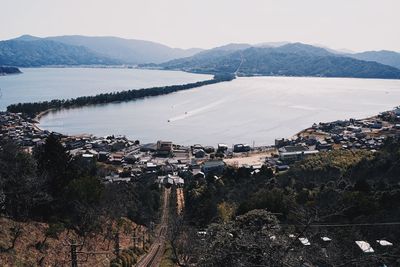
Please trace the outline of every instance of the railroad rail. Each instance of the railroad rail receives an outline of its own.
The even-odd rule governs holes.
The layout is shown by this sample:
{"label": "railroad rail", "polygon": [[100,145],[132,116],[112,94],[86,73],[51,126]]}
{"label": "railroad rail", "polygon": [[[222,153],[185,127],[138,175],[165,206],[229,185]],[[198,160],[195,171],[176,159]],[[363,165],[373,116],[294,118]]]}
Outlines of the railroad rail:
{"label": "railroad rail", "polygon": [[147,254],[142,257],[136,265],[138,267],[154,267],[159,266],[165,249],[165,243],[168,231],[169,209],[169,205],[170,189],[164,188],[164,197],[162,214],[161,221],[160,225],[156,228],[156,235],[154,241],[151,246]]}

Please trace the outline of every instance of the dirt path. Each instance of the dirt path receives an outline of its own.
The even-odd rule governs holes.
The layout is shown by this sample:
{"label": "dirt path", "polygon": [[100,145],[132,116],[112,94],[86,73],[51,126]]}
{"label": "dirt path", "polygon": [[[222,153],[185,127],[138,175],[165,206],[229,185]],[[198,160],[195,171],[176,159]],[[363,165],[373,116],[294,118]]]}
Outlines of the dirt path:
{"label": "dirt path", "polygon": [[252,153],[248,155],[235,156],[235,157],[227,159],[224,159],[224,161],[227,165],[232,166],[240,167],[244,165],[257,165],[264,164],[266,156],[267,157],[271,157],[272,153],[276,153],[278,152],[274,149],[270,149],[272,150],[255,153]]}
{"label": "dirt path", "polygon": [[168,229],[169,205],[170,189],[165,188],[164,193],[164,197],[162,214],[161,221],[160,225],[158,226],[155,234],[155,238],[147,254],[141,258],[141,260],[137,263],[136,267],[154,267],[159,266],[165,249],[165,242],[167,237]]}

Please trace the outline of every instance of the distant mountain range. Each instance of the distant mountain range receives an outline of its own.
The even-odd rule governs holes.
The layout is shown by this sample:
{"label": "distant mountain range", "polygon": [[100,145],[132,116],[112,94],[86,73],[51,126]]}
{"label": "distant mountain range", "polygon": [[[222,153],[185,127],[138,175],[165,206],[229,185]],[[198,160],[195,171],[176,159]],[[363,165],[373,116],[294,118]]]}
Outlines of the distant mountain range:
{"label": "distant mountain range", "polygon": [[379,63],[395,67],[399,69],[400,69],[400,53],[394,52],[392,51],[382,50],[380,51],[370,51],[359,53],[350,54],[346,54],[347,56],[362,60],[379,62]]}
{"label": "distant mountain range", "polygon": [[29,66],[60,65],[114,65],[129,64],[134,65],[142,63],[159,63],[178,58],[191,56],[202,50],[200,49],[179,49],[148,41],[124,39],[115,37],[107,37],[65,36],[41,38],[28,35],[24,35],[17,38],[0,42],[0,64],[5,65],[28,67]]}
{"label": "distant mountain range", "polygon": [[307,76],[382,78],[400,78],[400,53],[389,51],[371,51],[360,53],[350,53],[317,46],[308,45],[299,43],[279,42],[263,43],[254,45],[245,43],[235,44],[229,44],[211,49],[205,50],[195,48],[191,49],[185,49],[173,48],[154,42],[113,37],[62,36],[41,38],[28,35],[24,35],[17,38],[0,42],[0,65],[9,66],[29,67],[63,65],[139,65],[145,67],[154,67],[164,69],[172,69],[203,73],[234,73],[245,76],[260,75]]}
{"label": "distant mountain range", "polygon": [[376,60],[370,61],[356,59],[361,54],[352,54],[351,56],[339,52],[335,53],[323,48],[299,43],[289,43],[279,46],[271,46],[267,44],[252,46],[247,46],[244,44],[236,45],[232,44],[201,52],[191,57],[173,60],[168,62],[157,65],[146,65],[149,67],[158,67],[164,69],[173,69],[201,73],[216,73],[220,72],[235,73],[239,75],[246,76],[266,75],[267,76],[309,76],[332,77],[382,78],[387,78],[400,79],[400,70],[392,66],[382,64],[377,62],[378,55],[375,52]]}
{"label": "distant mountain range", "polygon": [[0,42],[0,65],[16,66],[21,67],[34,67],[52,65],[107,65],[120,64],[119,60],[112,59],[104,56],[92,51],[85,47],[67,45],[62,43],[44,39],[24,37]]}
{"label": "distant mountain range", "polygon": [[152,63],[160,63],[174,59],[191,56],[203,50],[195,48],[189,49],[172,48],[165,45],[153,42],[140,40],[118,38],[116,37],[92,37],[73,35],[75,36],[69,36],[49,37],[45,40],[50,40],[69,45],[82,46],[110,58],[118,60],[123,63],[129,64]]}

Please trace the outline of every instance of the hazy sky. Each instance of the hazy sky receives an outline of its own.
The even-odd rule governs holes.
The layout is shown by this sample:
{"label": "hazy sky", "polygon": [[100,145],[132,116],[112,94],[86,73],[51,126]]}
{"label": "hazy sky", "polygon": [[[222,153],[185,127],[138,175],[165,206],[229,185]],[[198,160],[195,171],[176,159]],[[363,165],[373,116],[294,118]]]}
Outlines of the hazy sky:
{"label": "hazy sky", "polygon": [[231,42],[240,42],[255,43],[275,41],[297,41],[312,44],[319,44],[338,49],[347,48],[355,51],[388,49],[400,51],[400,0],[195,0],[27,0],[0,0],[0,39],[9,39],[24,34],[47,36],[77,34],[95,36],[109,35],[128,38],[149,40],[163,43],[173,47],[197,47],[208,48]]}

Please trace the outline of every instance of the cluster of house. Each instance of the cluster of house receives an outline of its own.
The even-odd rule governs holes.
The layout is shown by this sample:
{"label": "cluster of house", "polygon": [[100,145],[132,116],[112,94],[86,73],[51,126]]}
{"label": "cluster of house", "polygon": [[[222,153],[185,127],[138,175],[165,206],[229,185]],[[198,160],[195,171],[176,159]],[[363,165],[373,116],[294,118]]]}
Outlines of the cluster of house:
{"label": "cluster of house", "polygon": [[337,149],[367,149],[373,151],[377,150],[382,147],[386,138],[391,136],[396,137],[400,136],[400,106],[391,111],[382,113],[378,116],[370,118],[358,120],[354,119],[346,120],[340,120],[332,122],[315,124],[310,128],[306,129],[290,139],[276,139],[275,144],[278,154],[266,158],[266,165],[273,168],[277,171],[284,171],[288,169],[290,164],[294,162],[323,151],[327,151]]}
{"label": "cluster of house", "polygon": [[317,148],[321,147],[329,149],[333,147],[347,149],[379,149],[383,144],[384,139],[388,136],[394,136],[399,134],[400,132],[396,127],[388,122],[382,120],[377,117],[377,118],[361,120],[355,120],[337,121],[330,123],[321,123],[317,125],[313,125],[312,129],[317,133],[325,134],[324,140],[316,140]]}
{"label": "cluster of house", "polygon": [[181,146],[172,144],[172,142],[158,141],[152,153],[152,157],[148,158],[154,169],[146,171],[152,171],[158,173],[158,183],[161,185],[170,186],[175,185],[179,187],[184,185],[185,179],[191,177],[200,180],[205,179],[208,174],[218,175],[222,174],[226,166],[223,161],[215,156],[217,153],[226,153],[227,149],[227,145],[220,144],[217,149],[211,146],[206,146],[204,147],[198,144],[189,147],[187,146]]}
{"label": "cluster of house", "polygon": [[289,139],[284,139],[276,140],[275,145],[278,147],[289,145],[303,145],[312,146],[319,151],[326,151],[334,149],[379,149],[383,144],[384,139],[389,136],[395,136],[400,134],[400,128],[394,125],[389,125],[389,123],[381,120],[378,118],[373,119],[363,120],[354,120],[336,121],[328,123],[323,123],[315,124],[310,128],[298,134],[295,138]]}
{"label": "cluster of house", "polygon": [[[187,146],[176,145],[168,141],[161,141],[149,144],[141,144],[137,141],[132,141],[123,136],[114,136],[96,137],[89,135],[69,136],[53,133],[58,136],[61,142],[72,155],[83,159],[89,162],[100,162],[112,167],[105,176],[105,182],[128,181],[132,179],[139,178],[144,174],[152,173],[159,175],[158,182],[167,186],[174,184],[179,186],[184,183],[183,177],[189,175],[204,179],[210,173],[221,174],[225,168],[225,164],[222,158],[234,155],[244,155],[259,148],[252,148],[246,144],[235,144],[231,149],[225,144],[220,144],[216,147],[199,145]],[[392,111],[383,113],[376,117],[362,120],[349,119],[349,120],[315,124],[310,128],[303,131],[290,139],[275,139],[275,148],[278,153],[266,158],[264,162],[256,166],[248,166],[255,174],[260,170],[263,164],[278,172],[287,170],[290,164],[320,152],[335,149],[364,149],[375,150],[381,147],[386,137],[400,135],[400,107]],[[7,112],[0,112],[0,137],[7,137],[13,140],[19,145],[29,151],[34,147],[44,143],[50,132],[40,129],[33,124],[25,120],[21,115]]]}
{"label": "cluster of house", "polygon": [[32,147],[41,145],[50,133],[47,131],[42,130],[38,128],[33,124],[25,120],[21,115],[13,113],[7,112],[0,112],[0,139],[8,138],[14,141],[18,145],[22,147],[26,147],[29,152]]}
{"label": "cluster of house", "polygon": [[104,182],[129,181],[132,179],[141,177],[144,174],[152,173],[163,175],[158,180],[160,184],[171,185],[171,184],[182,185],[185,181],[179,176],[188,175],[195,175],[199,178],[204,177],[211,172],[218,174],[222,173],[225,167],[225,163],[221,160],[213,157],[217,153],[225,153],[229,149],[225,144],[220,144],[217,149],[210,146],[195,145],[191,147],[179,146],[167,141],[159,141],[153,144],[140,144],[139,141],[132,141],[123,136],[113,136],[97,137],[90,135],[67,136],[40,129],[30,122],[24,119],[21,115],[7,112],[0,112],[0,138],[8,138],[31,153],[34,147],[44,144],[47,137],[51,134],[56,135],[69,153],[74,156],[81,158],[89,163],[98,162],[103,163],[110,167],[110,171],[104,177]]}

